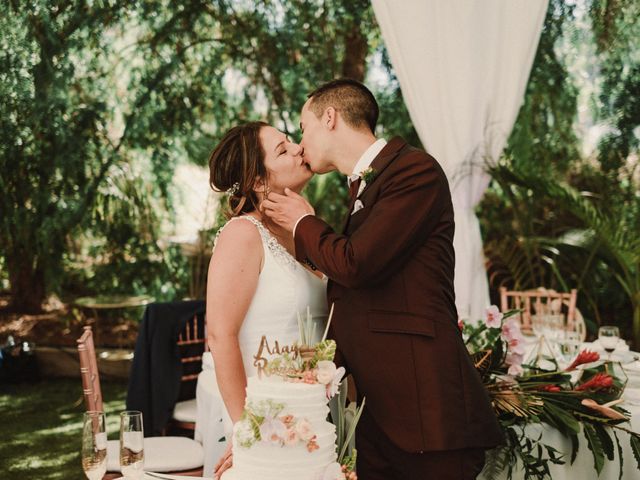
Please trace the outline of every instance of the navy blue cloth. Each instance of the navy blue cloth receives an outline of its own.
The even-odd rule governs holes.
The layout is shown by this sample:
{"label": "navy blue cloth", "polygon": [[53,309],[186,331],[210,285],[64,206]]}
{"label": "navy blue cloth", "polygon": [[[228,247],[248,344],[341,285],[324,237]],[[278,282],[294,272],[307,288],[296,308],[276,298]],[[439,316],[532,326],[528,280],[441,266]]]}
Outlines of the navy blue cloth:
{"label": "navy blue cloth", "polygon": [[134,353],[134,357],[130,373],[126,405],[128,410],[140,410],[143,414],[144,430],[145,436],[156,436],[161,435],[172,415],[173,409],[180,393],[180,386],[183,369],[179,347],[176,342],[188,319],[196,315],[204,317],[205,301],[197,300],[149,304],[146,308],[139,330]]}

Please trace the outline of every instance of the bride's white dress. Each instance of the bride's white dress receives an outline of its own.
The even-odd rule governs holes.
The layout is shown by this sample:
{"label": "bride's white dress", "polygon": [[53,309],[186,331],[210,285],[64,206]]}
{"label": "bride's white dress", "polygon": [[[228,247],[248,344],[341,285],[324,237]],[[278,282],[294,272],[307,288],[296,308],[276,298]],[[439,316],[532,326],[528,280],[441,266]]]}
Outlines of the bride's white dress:
{"label": "bride's white dress", "polygon": [[[276,342],[281,346],[291,345],[299,339],[298,316],[306,316],[308,307],[314,321],[316,340],[320,338],[323,333],[327,317],[326,290],[326,281],[313,274],[296,261],[277,241],[260,221],[250,216],[233,217],[228,224],[233,221],[249,221],[254,224],[260,234],[264,251],[264,261],[255,293],[239,333],[239,340],[246,376],[257,375],[254,359],[259,347],[264,335],[272,349]],[[204,465],[204,476],[212,477],[214,465],[226,449],[232,426],[218,389],[212,356],[208,351],[203,357],[203,369],[199,376],[196,395],[197,401],[196,440],[202,442],[205,456]],[[207,305],[207,309],[215,309],[216,305]],[[240,277],[229,281],[243,281]]]}

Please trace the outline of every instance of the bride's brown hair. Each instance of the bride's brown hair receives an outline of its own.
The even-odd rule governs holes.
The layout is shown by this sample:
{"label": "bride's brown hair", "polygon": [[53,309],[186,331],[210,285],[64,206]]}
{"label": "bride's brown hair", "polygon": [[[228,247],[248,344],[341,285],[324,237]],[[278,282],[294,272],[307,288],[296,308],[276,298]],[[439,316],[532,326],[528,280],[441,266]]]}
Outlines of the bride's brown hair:
{"label": "bride's brown hair", "polygon": [[219,192],[226,192],[228,196],[228,209],[225,215],[229,218],[259,209],[259,200],[254,189],[255,183],[258,178],[262,178],[265,184],[266,191],[267,173],[264,163],[265,153],[260,141],[259,135],[261,128],[269,126],[266,122],[254,121],[233,127],[226,133],[211,154],[209,159],[210,177],[210,185],[213,190]]}

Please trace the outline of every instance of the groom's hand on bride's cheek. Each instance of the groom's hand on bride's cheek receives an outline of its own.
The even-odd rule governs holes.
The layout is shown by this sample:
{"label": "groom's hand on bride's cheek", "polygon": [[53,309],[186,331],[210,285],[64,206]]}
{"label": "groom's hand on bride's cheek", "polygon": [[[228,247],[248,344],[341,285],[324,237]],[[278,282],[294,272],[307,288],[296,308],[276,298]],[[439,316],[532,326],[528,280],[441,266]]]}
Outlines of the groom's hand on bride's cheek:
{"label": "groom's hand on bride's cheek", "polygon": [[315,212],[313,208],[305,198],[287,188],[284,195],[274,193],[270,193],[267,199],[262,202],[261,206],[262,212],[268,216],[272,220],[287,230],[292,232],[298,220],[302,217],[310,214],[314,216]]}

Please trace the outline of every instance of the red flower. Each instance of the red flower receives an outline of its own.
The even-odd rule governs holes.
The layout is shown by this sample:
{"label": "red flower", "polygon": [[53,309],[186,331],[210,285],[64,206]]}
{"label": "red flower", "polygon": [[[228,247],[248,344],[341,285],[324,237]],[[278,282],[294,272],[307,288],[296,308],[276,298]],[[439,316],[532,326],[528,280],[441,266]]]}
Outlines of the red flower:
{"label": "red flower", "polygon": [[573,370],[578,366],[584,364],[590,363],[596,361],[600,359],[600,355],[596,352],[592,352],[588,350],[582,350],[576,358],[572,363],[572,364],[567,367],[565,371],[569,371]]}
{"label": "red flower", "polygon": [[462,331],[463,333],[464,328],[464,324],[462,320],[460,319],[459,319],[458,323],[458,327],[461,333]]}
{"label": "red flower", "polygon": [[553,392],[557,392],[561,391],[561,388],[560,387],[556,385],[548,384],[549,385],[544,385],[539,388],[540,391]]}
{"label": "red flower", "polygon": [[613,378],[606,374],[598,373],[590,379],[577,387],[576,388],[577,391],[581,391],[588,390],[595,391],[612,387],[613,385]]}

